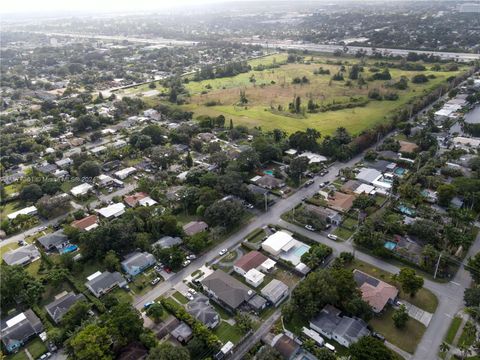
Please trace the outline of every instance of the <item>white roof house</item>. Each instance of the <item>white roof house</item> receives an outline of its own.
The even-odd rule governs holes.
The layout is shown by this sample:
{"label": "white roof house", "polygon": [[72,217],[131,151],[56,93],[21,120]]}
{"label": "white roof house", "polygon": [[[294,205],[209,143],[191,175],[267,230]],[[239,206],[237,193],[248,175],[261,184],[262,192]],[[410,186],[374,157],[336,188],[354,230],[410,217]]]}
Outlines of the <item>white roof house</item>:
{"label": "white roof house", "polygon": [[138,170],[134,167],[130,167],[123,169],[116,172],[114,174],[116,177],[122,180],[126,178],[137,171]]}
{"label": "white roof house", "polygon": [[262,244],[262,248],[273,255],[279,255],[282,250],[287,249],[289,245],[293,240],[292,233],[282,230],[278,231],[267,238]]}
{"label": "white roof house", "polygon": [[480,145],[480,139],[478,138],[458,137],[454,137],[452,140],[455,146],[456,145],[466,147],[479,147]]}
{"label": "white roof house", "polygon": [[103,174],[99,174],[94,180],[97,185],[102,186],[106,186],[110,184],[114,181],[114,179],[108,175]]}
{"label": "white roof house", "polygon": [[361,184],[358,188],[354,190],[354,193],[358,194],[362,194],[363,193],[367,194],[367,195],[372,193],[375,189],[375,187],[371,185],[365,184]]}
{"label": "white roof house", "polygon": [[139,200],[138,203],[139,205],[144,206],[152,206],[157,204],[157,201],[148,196],[144,198]]}
{"label": "white roof house", "polygon": [[246,282],[254,287],[257,287],[263,282],[265,275],[256,269],[252,268],[244,275]]}
{"label": "white roof house", "polygon": [[30,206],[9,214],[7,216],[9,220],[12,220],[16,218],[17,216],[22,215],[35,215],[37,212],[37,208],[34,206]]}
{"label": "white roof house", "polygon": [[70,191],[71,194],[76,197],[84,195],[88,193],[89,191],[93,189],[93,186],[87,183],[83,183],[83,184],[73,187]]}
{"label": "white roof house", "polygon": [[373,184],[373,182],[381,176],[381,172],[375,169],[371,168],[362,168],[358,174],[356,175],[356,179],[368,184]]}
{"label": "white roof house", "polygon": [[102,145],[99,146],[91,149],[90,152],[94,155],[95,155],[99,154],[107,150],[106,146]]}
{"label": "white roof house", "polygon": [[327,159],[326,157],[315,153],[309,152],[304,152],[298,157],[307,157],[309,160],[309,164],[325,162]]}
{"label": "white roof house", "polygon": [[106,218],[117,217],[121,216],[125,211],[125,205],[122,203],[116,203],[100,209],[97,209],[96,212]]}

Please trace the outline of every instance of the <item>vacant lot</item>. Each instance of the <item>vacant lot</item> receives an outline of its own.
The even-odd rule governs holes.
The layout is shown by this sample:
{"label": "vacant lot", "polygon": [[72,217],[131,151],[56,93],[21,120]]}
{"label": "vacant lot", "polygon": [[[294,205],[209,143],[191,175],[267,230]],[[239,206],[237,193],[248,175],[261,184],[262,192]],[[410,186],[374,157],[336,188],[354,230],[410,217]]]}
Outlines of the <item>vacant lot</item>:
{"label": "vacant lot", "polygon": [[[385,87],[385,81],[381,80],[372,81],[360,87],[354,79],[348,86],[348,73],[350,66],[346,65],[345,81],[332,81],[331,77],[340,70],[340,66],[331,63],[339,59],[318,57],[308,64],[285,64],[278,68],[261,71],[252,71],[232,77],[195,82],[191,81],[185,86],[191,95],[190,104],[183,106],[198,115],[217,116],[223,114],[228,118],[232,118],[235,124],[243,124],[249,126],[260,126],[265,129],[281,128],[290,133],[308,127],[313,127],[325,134],[331,134],[341,125],[355,134],[385,120],[386,116],[412,98],[438,86],[451,76],[457,75],[459,71],[454,72],[418,71],[407,71],[396,69],[389,69],[394,82],[403,76],[410,79],[417,74],[433,75],[436,77],[423,84],[414,84],[410,81],[407,90],[398,90]],[[381,92],[394,91],[400,96],[396,101],[381,101],[371,100],[366,106],[327,112],[299,114],[295,115],[288,112],[288,104],[298,95],[305,106],[310,98],[320,105],[324,105],[350,101],[351,97],[367,99],[369,91],[377,87]],[[238,105],[240,91],[244,91],[249,102],[242,106]],[[372,64],[366,64],[362,77],[366,79],[374,74],[369,70]],[[319,75],[313,74],[320,66],[331,74]],[[293,84],[294,78],[307,78],[309,83]],[[276,56],[262,59],[264,63],[272,59]],[[350,65],[359,61],[350,59]]]}

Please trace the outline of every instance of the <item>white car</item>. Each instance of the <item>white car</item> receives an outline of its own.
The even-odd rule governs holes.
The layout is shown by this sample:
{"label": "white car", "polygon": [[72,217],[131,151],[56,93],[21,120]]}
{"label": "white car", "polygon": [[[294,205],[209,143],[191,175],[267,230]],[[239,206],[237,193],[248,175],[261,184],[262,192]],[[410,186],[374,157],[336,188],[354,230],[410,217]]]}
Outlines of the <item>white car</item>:
{"label": "white car", "polygon": [[191,301],[191,300],[195,300],[194,299],[193,295],[187,292],[185,295],[186,298]]}
{"label": "white car", "polygon": [[156,285],[157,283],[161,281],[162,280],[158,277],[154,279],[151,281],[151,282],[152,285]]}
{"label": "white car", "polygon": [[305,225],[305,229],[309,230],[310,231],[315,231],[315,228],[313,226],[309,225]]}
{"label": "white car", "polygon": [[196,290],[195,290],[191,288],[187,291],[191,294],[194,295],[197,293]]}
{"label": "white car", "polygon": [[338,240],[338,236],[337,236],[333,234],[328,234],[327,237],[333,240]]}
{"label": "white car", "polygon": [[188,266],[191,262],[190,260],[185,260],[182,264],[183,268],[184,267]]}
{"label": "white car", "polygon": [[188,260],[194,260],[196,259],[196,255],[192,254],[191,255],[187,255],[186,258]]}
{"label": "white car", "polygon": [[229,249],[226,248],[222,249],[219,253],[220,256],[222,256],[228,252],[228,250]]}

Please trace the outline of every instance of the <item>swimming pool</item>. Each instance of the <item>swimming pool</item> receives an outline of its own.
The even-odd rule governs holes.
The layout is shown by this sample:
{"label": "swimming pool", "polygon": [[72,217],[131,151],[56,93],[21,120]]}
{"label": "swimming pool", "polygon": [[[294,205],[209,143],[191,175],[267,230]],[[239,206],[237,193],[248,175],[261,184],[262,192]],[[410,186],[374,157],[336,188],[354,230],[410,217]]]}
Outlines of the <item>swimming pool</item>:
{"label": "swimming pool", "polygon": [[392,250],[392,251],[396,248],[397,244],[395,242],[387,241],[384,245],[384,247],[388,249],[388,250]]}
{"label": "swimming pool", "polygon": [[73,252],[77,250],[78,248],[78,246],[77,245],[73,245],[71,244],[67,246],[60,250],[60,253],[63,254]]}
{"label": "swimming pool", "polygon": [[298,247],[294,250],[294,254],[300,258],[301,258],[303,254],[309,251],[309,246],[308,246],[304,244]]}
{"label": "swimming pool", "polygon": [[394,172],[396,175],[401,176],[405,173],[406,169],[399,167],[395,169]]}
{"label": "swimming pool", "polygon": [[409,216],[414,217],[416,214],[415,210],[412,209],[402,204],[397,207],[400,212],[404,214]]}
{"label": "swimming pool", "polygon": [[274,172],[273,170],[264,170],[263,173],[267,175],[272,175],[273,177]]}

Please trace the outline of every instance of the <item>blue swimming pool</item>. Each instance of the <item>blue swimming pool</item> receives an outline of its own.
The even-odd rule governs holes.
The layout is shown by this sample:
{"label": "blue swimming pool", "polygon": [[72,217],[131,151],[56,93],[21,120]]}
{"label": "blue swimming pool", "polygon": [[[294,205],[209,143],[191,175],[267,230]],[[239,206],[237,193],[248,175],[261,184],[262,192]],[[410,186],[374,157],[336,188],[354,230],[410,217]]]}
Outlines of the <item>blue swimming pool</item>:
{"label": "blue swimming pool", "polygon": [[384,247],[388,249],[388,250],[392,250],[392,251],[396,248],[397,244],[395,242],[387,241],[384,245]]}
{"label": "blue swimming pool", "polygon": [[309,251],[309,247],[306,245],[304,244],[295,249],[294,254],[300,258],[305,253]]}
{"label": "blue swimming pool", "polygon": [[62,249],[61,249],[60,253],[64,254],[67,253],[73,252],[77,250],[78,248],[78,246],[76,245],[72,245],[72,244],[67,246]]}
{"label": "blue swimming pool", "polygon": [[395,169],[394,172],[396,175],[401,176],[405,173],[406,169],[399,167]]}
{"label": "blue swimming pool", "polygon": [[412,209],[402,204],[397,207],[400,212],[404,214],[409,216],[414,217],[416,214],[415,210]]}
{"label": "blue swimming pool", "polygon": [[272,175],[273,177],[274,172],[273,170],[264,170],[263,173],[267,175]]}

